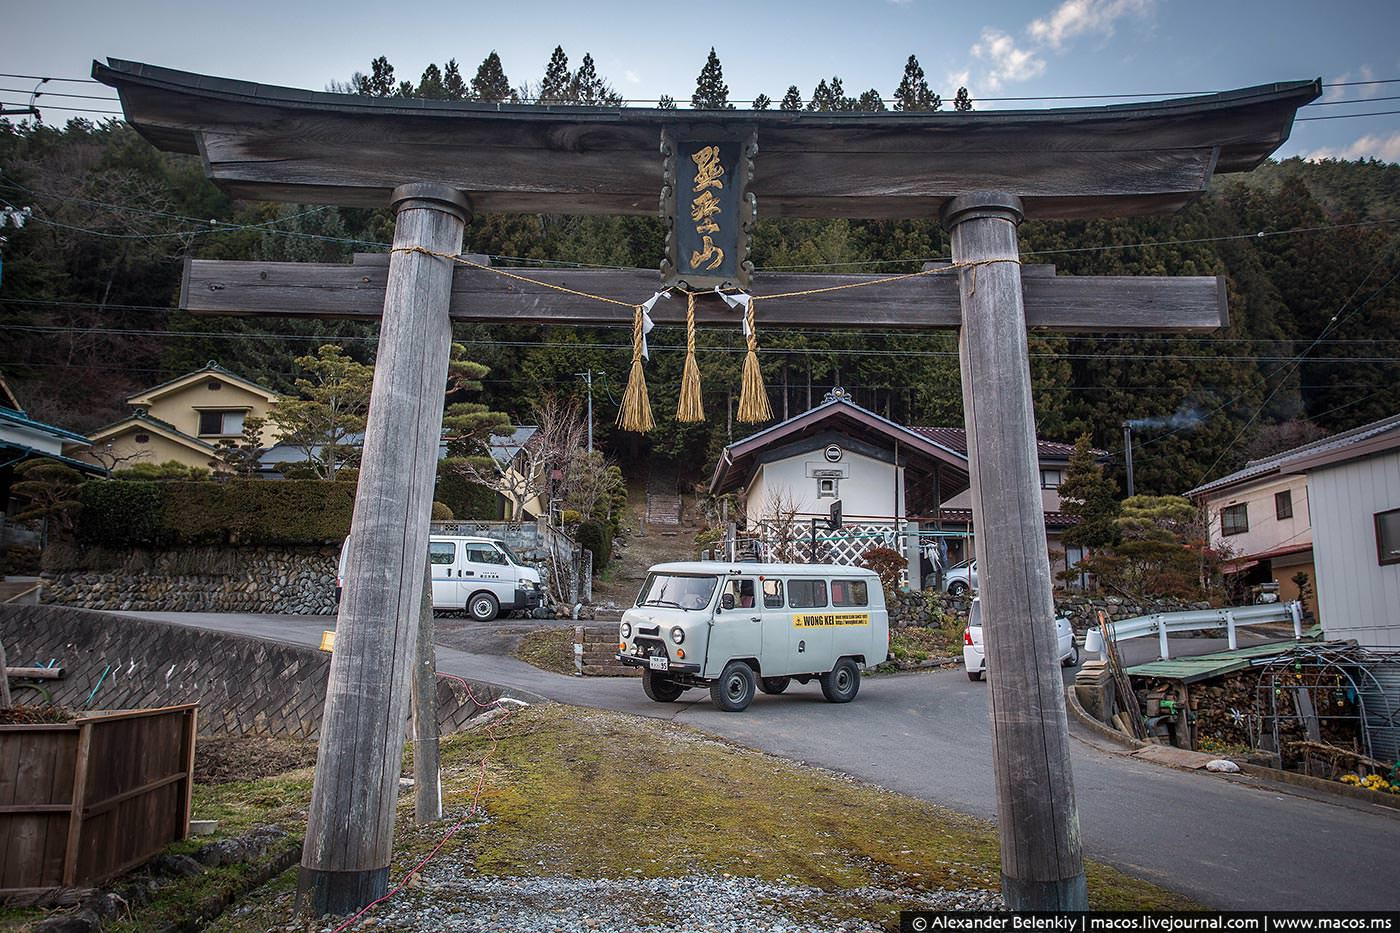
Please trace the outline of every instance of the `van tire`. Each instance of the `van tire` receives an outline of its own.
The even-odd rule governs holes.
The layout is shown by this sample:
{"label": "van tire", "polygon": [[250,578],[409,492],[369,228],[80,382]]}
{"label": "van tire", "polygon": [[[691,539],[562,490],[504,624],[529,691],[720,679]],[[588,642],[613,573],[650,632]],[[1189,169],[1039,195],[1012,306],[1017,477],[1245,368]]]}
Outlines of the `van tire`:
{"label": "van tire", "polygon": [[648,669],[643,669],[642,678],[644,691],[648,698],[656,702],[663,703],[675,702],[682,694],[685,688],[677,684],[669,678],[655,673]]}
{"label": "van tire", "polygon": [[841,658],[829,673],[820,675],[820,684],[824,697],[831,703],[847,703],[854,699],[859,691],[860,681],[860,668],[851,658]]}
{"label": "van tire", "polygon": [[788,688],[791,679],[786,676],[780,676],[778,677],[765,677],[760,679],[758,685],[760,690],[767,695],[777,695],[781,694]]}
{"label": "van tire", "polygon": [[983,672],[980,670],[974,671],[970,670],[966,672],[969,680],[977,683],[983,679]]}
{"label": "van tire", "polygon": [[717,681],[711,685],[710,690],[713,703],[719,709],[726,712],[740,712],[747,708],[753,700],[756,690],[756,679],[753,669],[747,664],[741,661],[731,661],[726,665]]}
{"label": "van tire", "polygon": [[468,615],[476,622],[488,622],[496,618],[499,612],[499,602],[495,596],[489,592],[484,591],[473,594],[469,599],[466,607]]}

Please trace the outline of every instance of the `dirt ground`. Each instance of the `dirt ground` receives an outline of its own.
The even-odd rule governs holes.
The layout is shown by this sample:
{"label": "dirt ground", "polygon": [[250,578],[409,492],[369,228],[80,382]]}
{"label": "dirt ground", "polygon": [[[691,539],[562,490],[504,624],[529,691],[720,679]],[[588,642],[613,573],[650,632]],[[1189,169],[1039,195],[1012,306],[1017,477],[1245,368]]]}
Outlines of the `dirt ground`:
{"label": "dirt ground", "polygon": [[201,737],[196,741],[194,779],[197,784],[216,785],[239,781],[253,781],[313,765],[316,759],[317,743],[311,740],[254,736],[224,736],[220,737]]}

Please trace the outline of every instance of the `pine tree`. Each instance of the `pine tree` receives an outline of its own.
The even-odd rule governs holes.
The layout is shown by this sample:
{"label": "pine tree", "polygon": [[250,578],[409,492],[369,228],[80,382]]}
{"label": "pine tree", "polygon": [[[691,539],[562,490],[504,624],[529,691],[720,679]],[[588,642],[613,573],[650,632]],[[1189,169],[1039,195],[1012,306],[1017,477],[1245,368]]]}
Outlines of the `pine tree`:
{"label": "pine tree", "polygon": [[759,111],[769,110],[772,104],[772,100],[766,94],[760,93],[752,102],[751,109]]}
{"label": "pine tree", "polygon": [[722,66],[714,48],[711,47],[707,60],[697,78],[696,89],[692,96],[691,104],[693,109],[734,109],[728,100],[729,89],[723,81]]}
{"label": "pine tree", "polygon": [[872,88],[862,93],[857,100],[853,109],[860,111],[882,112],[887,109],[879,93],[876,89]]}
{"label": "pine tree", "polygon": [[895,92],[896,101],[893,110],[905,112],[919,112],[936,111],[941,108],[942,101],[940,96],[930,90],[925,78],[925,74],[915,56],[911,54],[908,59],[901,82]]}
{"label": "pine tree", "polygon": [[607,81],[598,75],[591,54],[585,53],[578,71],[572,77],[566,97],[569,103],[592,106],[620,106],[623,100],[622,96],[611,88]]}
{"label": "pine tree", "polygon": [[814,89],[811,101],[806,106],[807,111],[829,111],[835,109],[833,105],[835,99],[824,77]]}
{"label": "pine tree", "polygon": [[567,56],[561,46],[557,46],[552,54],[539,89],[538,102],[542,104],[555,104],[567,102],[571,79]]}
{"label": "pine tree", "polygon": [[801,111],[803,108],[803,102],[797,87],[793,85],[788,88],[779,106],[779,110],[790,112]]}
{"label": "pine tree", "polygon": [[501,60],[497,52],[493,50],[483,61],[471,82],[471,99],[487,102],[500,102],[508,100],[512,97],[512,89],[503,69]]}
{"label": "pine tree", "polygon": [[447,95],[442,73],[436,64],[430,63],[422,74],[415,96],[420,98],[438,100],[446,99]]}
{"label": "pine tree", "polygon": [[355,84],[355,92],[363,96],[382,97],[391,96],[395,91],[394,68],[383,55],[374,59],[371,63],[371,75],[367,76],[359,73],[352,79]]}
{"label": "pine tree", "polygon": [[458,63],[453,58],[446,65],[443,75],[442,83],[447,99],[456,100],[462,100],[466,98],[468,93],[467,85],[461,75]]}
{"label": "pine tree", "polygon": [[960,87],[953,102],[954,110],[958,112],[970,112],[973,108],[973,103],[967,90],[966,87]]}
{"label": "pine tree", "polygon": [[1093,451],[1091,435],[1087,432],[1078,437],[1058,491],[1062,512],[1078,519],[1078,523],[1064,531],[1063,540],[1067,545],[1089,549],[1095,549],[1114,545],[1118,532],[1115,522],[1120,509],[1115,482],[1105,474]]}
{"label": "pine tree", "polygon": [[671,96],[663,94],[658,101],[658,109],[677,109],[675,100]]}

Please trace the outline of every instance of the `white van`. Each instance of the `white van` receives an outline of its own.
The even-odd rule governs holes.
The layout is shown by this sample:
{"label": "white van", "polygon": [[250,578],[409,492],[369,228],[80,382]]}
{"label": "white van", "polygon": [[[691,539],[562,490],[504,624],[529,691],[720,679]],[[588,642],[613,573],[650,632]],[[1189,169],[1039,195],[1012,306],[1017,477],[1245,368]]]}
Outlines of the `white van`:
{"label": "white van", "polygon": [[685,562],[653,565],[632,608],[620,620],[618,661],[642,669],[644,691],[655,702],[674,702],[687,689],[708,687],[715,705],[728,713],[745,710],[759,689],[768,694],[782,694],[793,680],[805,685],[815,678],[828,701],[841,704],[856,698],[862,669],[885,662],[888,652],[888,620],[880,578],[868,569],[834,565]]}
{"label": "white van", "polygon": [[[506,543],[489,538],[460,536],[431,535],[429,545],[434,609],[464,610],[474,620],[484,623],[493,619],[502,611],[527,610],[539,607],[544,596],[539,571],[526,565]],[[341,549],[336,586],[338,603],[345,575],[349,541],[348,536]]]}

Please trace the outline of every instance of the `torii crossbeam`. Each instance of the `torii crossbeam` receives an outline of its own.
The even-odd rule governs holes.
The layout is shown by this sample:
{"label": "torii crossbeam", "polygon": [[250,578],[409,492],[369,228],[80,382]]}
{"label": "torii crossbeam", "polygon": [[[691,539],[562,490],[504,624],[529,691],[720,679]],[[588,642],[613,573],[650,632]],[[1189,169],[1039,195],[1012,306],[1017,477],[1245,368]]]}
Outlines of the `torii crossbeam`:
{"label": "torii crossbeam", "polygon": [[[1224,291],[1219,279],[1078,279],[1015,266],[1020,219],[1109,217],[1178,210],[1201,195],[1213,174],[1252,170],[1286,140],[1298,108],[1320,95],[1320,81],[1302,81],[1153,103],[1049,110],[964,113],[706,111],[506,105],[358,97],[271,87],[114,60],[93,66],[94,77],[118,90],[127,121],[163,150],[201,154],[214,181],[236,197],[395,208],[394,253],[340,266],[194,262],[187,269],[184,306],[205,312],[372,317],[382,303],[382,330],[301,874],[299,900],[312,914],[350,912],[384,893],[427,535],[452,320],[589,324],[624,322],[615,306],[597,306],[494,281],[491,272],[462,269],[435,254],[458,255],[468,211],[656,215],[663,181],[661,134],[710,128],[725,138],[758,140],[749,188],[765,217],[939,218],[951,232],[954,262],[977,265],[977,276],[921,277],[882,288],[774,302],[763,310],[768,324],[960,328],[960,357],[988,657],[1004,895],[1015,909],[1084,909],[1087,900],[1060,676],[1055,654],[1051,582],[1045,550],[1026,337],[1027,326],[1096,331],[1209,329],[1225,322]],[[531,272],[531,277],[581,282],[623,301],[643,301],[658,284],[642,272]],[[751,288],[758,295],[790,290],[792,277],[758,275]],[[733,320],[718,307],[700,307],[701,321]]]}

